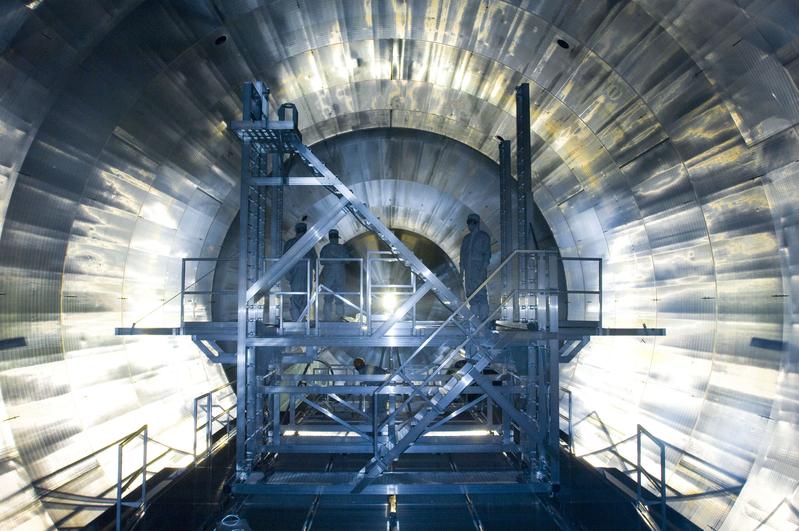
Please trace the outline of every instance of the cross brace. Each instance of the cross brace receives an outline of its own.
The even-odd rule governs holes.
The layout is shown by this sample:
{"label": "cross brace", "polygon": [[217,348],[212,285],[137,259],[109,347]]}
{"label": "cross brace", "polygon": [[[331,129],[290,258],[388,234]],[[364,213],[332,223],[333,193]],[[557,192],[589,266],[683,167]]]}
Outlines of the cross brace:
{"label": "cross brace", "polygon": [[[282,129],[270,133],[268,119],[261,122],[236,123],[233,128],[244,141],[275,143],[297,155],[324,187],[340,199],[337,208],[333,209],[298,241],[290,250],[247,289],[245,300],[249,301],[262,293],[286,274],[293,265],[304,256],[319,239],[343,217],[345,211],[349,212],[366,228],[374,233],[385,243],[404,265],[424,281],[424,285],[410,300],[417,301],[427,290],[432,290],[439,300],[453,312],[452,318],[446,321],[461,329],[467,338],[464,344],[470,343],[476,347],[476,357],[451,375],[451,379],[431,397],[425,393],[426,405],[417,412],[406,426],[397,432],[396,443],[380,455],[376,455],[358,474],[354,492],[362,491],[385,470],[390,462],[412,446],[429,427],[463,391],[474,382],[512,418],[523,431],[533,434],[537,432],[536,422],[516,409],[505,396],[480,374],[493,360],[498,350],[481,346],[473,334],[484,325],[448,286],[444,283],[385,226],[369,208],[302,143],[298,134],[292,136]],[[387,379],[391,382],[406,382],[416,389],[402,372],[395,370]],[[454,350],[436,370],[441,371],[453,358]],[[375,335],[382,336],[391,326],[382,326]],[[503,341],[501,333],[491,344],[494,348]]]}

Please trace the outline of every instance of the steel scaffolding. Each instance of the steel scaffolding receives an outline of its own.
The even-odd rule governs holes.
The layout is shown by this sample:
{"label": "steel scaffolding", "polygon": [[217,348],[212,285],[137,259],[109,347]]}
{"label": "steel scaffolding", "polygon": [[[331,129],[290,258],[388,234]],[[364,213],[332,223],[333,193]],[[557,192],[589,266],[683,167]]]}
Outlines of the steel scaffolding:
{"label": "steel scaffolding", "polygon": [[[480,287],[464,298],[437,276],[394,235],[367,206],[302,143],[296,108],[291,103],[279,106],[276,121],[270,118],[268,89],[260,82],[244,84],[243,118],[230,126],[242,143],[238,320],[230,323],[187,321],[182,310],[180,328],[120,329],[118,333],[189,334],[212,361],[236,364],[237,381],[237,481],[233,492],[253,494],[273,492],[390,494],[534,491],[547,492],[558,489],[560,429],[558,366],[565,356],[573,356],[591,335],[663,335],[660,329],[608,329],[602,327],[601,259],[561,259],[556,252],[506,248],[512,238],[503,235],[503,260]],[[336,291],[318,281],[317,274],[325,259],[310,264],[305,255],[346,216],[350,216],[384,243],[390,251],[347,260],[358,265],[357,287]],[[331,193],[335,203],[281,256],[277,255],[283,186],[319,186]],[[510,469],[486,472],[463,471],[395,470],[394,465],[405,453],[496,453],[510,457]],[[272,455],[293,453],[364,454],[361,470],[349,472],[259,471],[259,464]],[[366,349],[381,355],[380,369],[359,373],[349,364],[325,362],[320,353],[334,350],[352,354]],[[559,274],[566,260],[578,262],[581,268],[595,267],[598,284],[571,291],[559,285]],[[471,298],[492,282],[502,285],[501,300],[486,319],[479,319],[470,309]],[[320,321],[319,301],[322,296],[339,298],[351,314],[344,322]],[[407,271],[401,282],[381,283],[370,273],[375,264],[388,261]],[[571,323],[559,311],[559,297],[565,294],[583,299],[584,319]],[[307,283],[305,292],[286,291],[279,285],[288,272],[304,260]],[[447,318],[437,321],[418,320],[416,308],[422,299],[434,297]],[[296,322],[283,318],[283,296],[305,295],[305,310]],[[502,184],[506,210],[510,196],[509,144],[503,143]],[[308,171],[308,177],[287,177],[285,157],[292,157]],[[380,308],[372,299],[389,291],[397,303],[391,308]],[[235,355],[225,353],[217,345],[222,341],[236,341]]]}

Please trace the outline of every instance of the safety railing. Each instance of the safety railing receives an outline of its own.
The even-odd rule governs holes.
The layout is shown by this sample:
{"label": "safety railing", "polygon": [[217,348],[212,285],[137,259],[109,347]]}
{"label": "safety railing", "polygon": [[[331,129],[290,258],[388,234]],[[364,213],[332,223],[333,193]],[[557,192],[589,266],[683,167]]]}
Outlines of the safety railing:
{"label": "safety railing", "polygon": [[[50,502],[62,507],[70,507],[82,510],[106,510],[110,507],[115,507],[115,527],[117,531],[121,530],[123,508],[128,507],[143,511],[147,504],[147,467],[164,457],[164,452],[148,461],[148,443],[153,442],[149,440],[147,424],[138,429],[75,461],[34,481],[33,485],[39,499],[46,503]],[[116,448],[116,484],[104,490],[95,496],[69,492],[69,485],[85,474],[84,463]],[[134,441],[142,438],[142,452],[141,465],[126,473],[123,458],[127,446]],[[139,499],[125,501],[124,496],[131,484],[140,477],[141,482]],[[52,487],[48,486],[51,482],[65,476],[69,478],[58,482],[58,486]],[[71,513],[56,524],[59,525],[70,517]],[[78,470],[77,474],[69,472],[73,470]],[[113,496],[108,496],[113,492]]]}
{"label": "safety railing", "polygon": [[[187,286],[186,284],[187,270],[187,264],[191,264],[196,263],[198,268],[202,264],[232,262],[238,261],[238,258],[182,258],[181,263],[180,300],[180,328],[181,334],[185,334],[186,312],[186,297],[209,297],[207,304],[202,307],[208,309],[217,301],[214,297],[228,297],[234,300],[239,291],[234,289],[225,290],[203,289],[191,289],[215,272],[216,266],[210,268],[202,273],[198,272],[194,281]],[[191,300],[190,303],[194,303],[195,313],[192,317],[191,322],[202,321],[211,321],[211,315],[205,315],[202,319],[196,315],[197,300]]]}
{"label": "safety railing", "polygon": [[[61,518],[53,523],[56,528],[71,526],[70,521],[81,511],[106,511],[114,508],[115,528],[121,531],[125,509],[134,509],[139,516],[146,510],[148,499],[147,479],[153,467],[164,460],[173,460],[178,456],[192,457],[192,463],[196,463],[198,457],[196,436],[199,431],[205,431],[207,441],[211,440],[213,423],[222,423],[221,418],[226,417],[227,421],[223,423],[227,430],[226,434],[213,445],[208,445],[206,455],[230,440],[235,433],[231,413],[236,407],[225,408],[218,403],[233,394],[233,382],[218,387],[194,399],[194,447],[192,452],[180,449],[151,438],[147,424],[84,456],[32,481],[31,485],[36,493],[36,501],[58,508]],[[85,488],[87,482],[98,470],[97,463],[110,462],[116,461],[115,483],[91,494],[83,494],[72,491]],[[141,462],[131,468],[128,463],[132,452],[136,452],[138,448],[129,449],[131,445],[140,440],[141,449]],[[207,411],[221,411],[206,418],[206,423],[198,426],[198,404],[203,404]],[[129,490],[136,480],[140,480],[138,499],[126,499],[136,490]],[[227,395],[216,396],[216,404],[210,397],[224,391],[228,387],[232,388]],[[9,498],[23,493],[29,487],[25,486],[10,494]],[[97,481],[106,482],[104,473]]]}
{"label": "safety railing", "polygon": [[[415,294],[417,290],[417,278],[411,269],[407,268],[408,281],[399,283],[381,282],[380,278],[394,276],[384,270],[392,267],[388,264],[402,264],[401,260],[391,251],[369,251],[367,255],[366,278],[366,294],[367,334],[372,334],[373,322],[374,318],[386,320],[400,308],[404,299]],[[410,309],[411,331],[415,330],[416,322],[416,303]],[[377,307],[382,311],[374,312],[374,299],[381,299]]]}
{"label": "safety railing", "polygon": [[[296,332],[304,328],[307,335],[315,324],[326,321],[319,305],[337,303],[346,307],[346,312],[355,313],[364,335],[373,335],[375,323],[379,324],[381,335],[399,321],[408,321],[410,335],[422,335],[440,323],[417,323],[417,305],[430,287],[421,285],[409,267],[407,282],[383,281],[382,277],[396,278],[396,271],[386,275],[380,267],[397,264],[405,266],[400,259],[389,251],[369,251],[366,258],[320,258],[315,261],[302,258],[295,267],[305,267],[305,290],[282,289],[281,282],[273,286],[265,298],[248,308],[248,319],[255,319],[278,327],[279,333],[288,330],[285,325],[292,322],[291,331]],[[544,257],[556,254],[550,251],[514,251],[489,277],[493,283],[497,270],[525,270],[526,276],[514,272],[516,286],[511,297],[501,296],[499,321],[521,323],[534,330],[547,318],[552,290],[545,287],[547,276],[559,274]],[[556,294],[564,297],[570,318],[565,324],[601,328],[603,307],[602,260],[598,258],[558,257],[567,280],[566,286],[560,286]],[[180,328],[182,334],[187,333],[187,315],[191,324],[211,320],[209,307],[226,298],[234,299],[239,291],[235,289],[195,288],[215,271],[219,263],[238,260],[231,258],[184,258],[181,263]],[[334,262],[358,263],[358,290],[340,291],[319,281],[319,271]],[[284,306],[287,298],[301,297],[302,301],[290,300],[291,321],[286,319]],[[191,264],[197,264],[196,279],[187,285]],[[264,259],[262,266],[264,270],[280,259]],[[199,266],[211,263],[218,264],[201,271]],[[489,285],[487,280],[470,298]]]}
{"label": "safety railing", "polygon": [[[637,427],[637,453],[636,468],[637,480],[636,501],[639,506],[655,505],[659,504],[661,509],[661,530],[666,531],[667,516],[666,467],[666,447],[665,443],[653,435],[639,424]],[[659,460],[660,476],[659,480],[652,475],[643,468],[641,463],[642,455],[642,436],[646,437],[656,444],[659,450]],[[642,476],[649,478],[660,489],[660,498],[654,501],[650,500],[645,500],[643,495]]]}
{"label": "safety railing", "polygon": [[[148,433],[147,425],[144,425],[138,430],[129,435],[118,444],[117,449],[117,468],[116,509],[116,517],[115,521],[117,531],[121,530],[122,518],[122,506],[134,507],[143,509],[146,507],[147,497],[146,482],[147,484],[147,455]],[[124,502],[122,497],[124,489],[132,483],[135,476],[131,476],[127,481],[123,483],[123,455],[124,447],[140,436],[143,438],[142,451],[143,456],[141,470],[141,495],[139,499],[131,502]]]}
{"label": "safety railing", "polygon": [[[661,529],[666,530],[668,503],[674,501],[687,502],[704,498],[728,495],[736,495],[743,487],[744,478],[739,477],[710,462],[656,436],[639,424],[636,433],[620,440],[605,447],[577,456],[583,458],[610,453],[624,465],[631,467],[622,471],[627,475],[636,474],[635,497],[637,506],[642,512],[652,506],[658,508]],[[666,477],[667,451],[671,451],[680,456],[680,460],[693,471],[697,491],[690,493],[679,492],[667,484]],[[651,442],[655,447],[657,471],[653,473],[647,470],[643,458],[645,441]],[[623,455],[619,448],[634,441],[636,445],[635,461]],[[601,422],[595,411],[577,422],[577,424],[594,415]],[[609,438],[603,426],[602,432]]]}
{"label": "safety railing", "polygon": [[[349,312],[355,312],[358,322],[363,323],[367,313],[364,307],[364,260],[360,258],[318,258],[316,269],[319,273],[315,291],[315,296],[313,301],[315,305],[315,318],[318,331],[318,324],[320,320],[327,321],[327,317],[332,317],[327,312],[326,305],[331,305],[331,311],[337,302]],[[350,264],[357,264],[358,272],[358,291],[336,290],[324,284],[321,280],[325,277],[324,268],[338,263],[345,265]],[[320,302],[324,305],[320,313]],[[351,300],[357,297],[357,304]]]}
{"label": "safety railing", "polygon": [[603,300],[603,263],[601,258],[567,257],[561,257],[567,288],[563,290],[567,298],[566,311],[570,314],[566,316],[569,321],[577,321],[598,322],[597,327],[602,328]]}
{"label": "safety railing", "polygon": [[[254,316],[258,319],[263,317],[267,323],[278,326],[282,331],[286,322],[284,312],[285,298],[288,297],[290,306],[289,313],[292,322],[299,322],[304,321],[304,326],[306,333],[310,333],[311,315],[311,310],[314,306],[316,295],[314,284],[317,274],[316,263],[306,258],[300,258],[293,268],[305,268],[305,289],[293,291],[291,287],[287,290],[282,289],[282,282],[277,282],[270,290],[266,296],[267,312],[262,316]],[[295,297],[305,298],[301,309],[292,307],[296,303],[291,299]],[[279,258],[264,259],[265,265],[264,270],[268,270],[268,264],[279,262]]]}
{"label": "safety railing", "polygon": [[[571,327],[602,328],[603,301],[602,258],[558,257],[558,264],[542,258],[558,254],[553,251],[514,251],[506,259],[495,271],[502,270],[502,275],[511,279],[504,284],[506,293],[516,291],[515,297],[503,297],[500,321],[507,323],[521,323],[534,330],[546,320],[550,310],[548,296],[555,294],[559,297],[559,318],[564,326]],[[557,290],[548,289],[550,277],[565,275],[565,284],[559,281]]]}
{"label": "safety railing", "polygon": [[[730,495],[737,495],[743,487],[745,478],[739,477],[720,467],[696,455],[655,436],[639,424],[637,430],[637,502],[641,507],[660,506],[661,513],[662,529],[665,529],[668,502],[675,501],[686,502],[705,498]],[[702,480],[705,485],[698,485],[697,492],[688,493],[679,492],[668,485],[665,478],[666,470],[666,453],[668,449],[680,455],[680,461]],[[644,469],[642,462],[642,441],[644,437],[654,443],[658,450],[660,476],[656,477]],[[647,500],[643,494],[643,483],[642,478],[649,480],[658,491],[656,498]]]}
{"label": "safety railing", "polygon": [[[231,421],[236,417],[230,414],[236,410],[235,399],[232,405],[226,408],[218,402],[235,395],[235,381],[219,386],[193,399],[192,411],[193,415],[193,442],[192,449],[193,463],[197,464],[198,450],[198,433],[204,432],[206,445],[205,450],[206,457],[210,456],[213,450],[213,430],[214,424],[218,424],[220,428],[224,428],[226,432],[220,444],[227,443],[235,433],[235,427]],[[205,415],[205,423],[200,423],[200,413],[204,411]],[[214,395],[222,393],[222,396],[216,396],[217,403],[214,403]]]}

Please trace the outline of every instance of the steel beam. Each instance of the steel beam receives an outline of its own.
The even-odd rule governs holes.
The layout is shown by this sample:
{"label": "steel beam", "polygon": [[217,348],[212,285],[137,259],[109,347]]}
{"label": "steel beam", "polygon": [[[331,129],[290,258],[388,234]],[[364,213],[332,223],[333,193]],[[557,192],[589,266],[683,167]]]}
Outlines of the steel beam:
{"label": "steel beam", "polygon": [[[509,140],[499,139],[499,172],[500,204],[500,235],[501,261],[507,259],[514,250],[514,233],[513,218],[512,189],[514,182],[511,173],[511,144]],[[505,268],[501,274],[503,294],[509,293],[511,289],[511,269]]]}
{"label": "steel beam", "polygon": [[[451,308],[459,308],[461,304],[460,298],[452,291],[417,257],[406,246],[351,190],[338,179],[310,149],[299,141],[295,141],[294,148],[301,160],[316,174],[320,177],[335,183],[330,189],[337,195],[347,201],[347,207],[360,223],[370,230],[388,246],[412,272],[431,285],[432,290],[445,305]],[[468,308],[463,308],[459,311],[463,319],[471,321],[476,319]]]}
{"label": "steel beam", "polygon": [[[226,354],[218,345],[214,340],[200,339],[195,336],[192,336],[192,341],[211,362],[215,363],[232,364],[236,364],[236,356],[231,354]],[[206,342],[210,343],[210,346],[205,344]]]}
{"label": "steel beam", "polygon": [[493,382],[487,379],[484,375],[477,373],[473,370],[471,375],[477,385],[501,408],[504,413],[508,414],[517,425],[520,430],[532,436],[537,436],[540,430],[536,420],[525,413],[517,409],[509,399],[500,391],[498,387],[493,386]]}
{"label": "steel beam", "polygon": [[247,301],[254,299],[260,294],[264,292],[286,275],[289,270],[311,250],[322,238],[332,228],[346,215],[346,201],[341,199],[337,204],[327,211],[325,215],[314,224],[290,249],[259,278],[247,288],[246,293]]}
{"label": "steel beam", "polygon": [[566,341],[563,346],[559,350],[559,363],[568,363],[587,345],[590,339],[590,336],[584,336],[579,339]]}
{"label": "steel beam", "polygon": [[532,201],[531,143],[530,102],[530,91],[528,83],[522,83],[515,89],[516,99],[517,166],[517,219],[518,223],[517,230],[517,249],[524,250],[530,249],[530,221],[532,213],[531,205]]}

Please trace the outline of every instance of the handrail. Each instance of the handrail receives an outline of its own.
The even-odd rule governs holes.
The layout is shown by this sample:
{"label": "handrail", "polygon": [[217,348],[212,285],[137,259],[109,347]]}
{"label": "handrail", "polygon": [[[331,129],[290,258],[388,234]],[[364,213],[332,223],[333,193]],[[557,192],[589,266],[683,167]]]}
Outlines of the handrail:
{"label": "handrail", "polygon": [[[373,321],[372,300],[376,294],[396,292],[409,296],[408,300],[413,299],[417,291],[417,277],[412,267],[393,251],[371,250],[367,252],[365,271],[365,298],[363,304],[366,310],[366,335],[373,335]],[[408,269],[409,277],[409,284],[376,284],[372,282],[374,263],[400,263]],[[405,303],[401,303],[400,307],[391,312],[388,321],[397,321],[411,312],[411,330],[415,330],[416,320],[416,302],[408,310],[399,315],[394,316]],[[408,292],[399,292],[395,290],[411,290]],[[425,291],[431,290],[431,286],[426,286]],[[385,324],[379,328],[385,328]]]}
{"label": "handrail", "polygon": [[117,445],[128,439],[131,434],[128,434],[124,436],[89,454],[46,475],[36,479],[31,483],[41,483],[83,462],[92,458],[116,445]]}
{"label": "handrail", "polygon": [[[221,411],[218,415],[214,415],[213,394],[227,388],[235,385],[235,380],[221,385],[194,398],[192,411],[193,421],[193,440],[192,449],[193,463],[196,464],[198,454],[197,450],[198,442],[197,435],[199,430],[205,429],[206,449],[206,458],[211,452],[212,446],[213,424],[223,417],[227,417],[226,425],[228,430],[226,435],[229,440],[230,436],[230,421],[233,417],[229,414],[237,407],[235,405]],[[198,426],[200,402],[205,400],[205,412],[206,416],[205,423]],[[229,393],[222,398],[228,397],[233,393]]]}
{"label": "handrail", "polygon": [[666,488],[665,470],[666,462],[666,457],[665,453],[666,447],[664,443],[639,424],[637,426],[637,480],[636,501],[639,506],[648,505],[643,501],[642,490],[641,443],[643,434],[655,443],[660,448],[660,500],[654,503],[661,504],[661,527],[662,531],[666,531],[667,515]]}
{"label": "handrail", "polygon": [[[639,424],[636,435],[632,436],[637,438],[637,460],[636,464],[637,482],[636,501],[640,506],[661,505],[661,511],[662,529],[666,530],[667,505],[669,501],[690,501],[703,498],[727,494],[737,494],[743,487],[743,480],[732,475],[728,472],[709,462],[655,436]],[[696,460],[716,471],[740,482],[740,485],[726,486],[717,482],[720,488],[702,492],[669,496],[666,492],[669,488],[665,480],[666,452],[667,447],[679,452],[685,457]],[[660,479],[656,478],[641,466],[641,446],[642,436],[648,437],[659,449]],[[660,491],[656,501],[647,501],[643,499],[642,474],[646,476]]]}
{"label": "handrail", "polygon": [[[444,356],[444,360],[433,362],[438,364],[424,379],[418,386],[411,385],[413,391],[408,395],[407,401],[417,396],[427,399],[420,393],[448,363],[452,361],[456,354],[472,340],[472,336],[467,336],[459,345],[453,348],[448,355]],[[372,398],[373,404],[377,404],[377,395],[382,393],[386,386],[393,381],[394,376],[401,373],[404,374],[403,368],[410,359],[409,359],[396,370],[395,375],[392,375],[388,378],[372,392]],[[389,422],[396,417],[399,409],[391,413],[383,420],[378,423],[375,415],[373,419],[374,431],[375,434]],[[474,332],[475,333],[479,332],[501,308],[502,303],[495,308],[483,322],[478,325]],[[511,298],[516,291],[510,293],[506,298]],[[430,337],[438,332],[442,328],[438,328]],[[413,417],[412,415],[408,422],[412,421]],[[475,293],[481,289],[478,288]]]}
{"label": "handrail", "polygon": [[[516,257],[522,255],[557,255],[557,251],[535,250],[519,250],[515,250],[503,260],[471,294],[467,296],[457,308],[429,335],[425,339],[407,359],[398,367],[387,381],[376,389],[375,393],[393,382],[394,378],[403,372],[407,365],[416,358],[419,353],[426,348],[435,337],[466,308],[467,304],[499,274]],[[477,327],[478,329],[485,325],[485,321]],[[515,291],[506,298],[506,302]],[[498,307],[502,307],[503,302],[501,301]],[[467,337],[467,342],[472,338]],[[548,290],[537,290],[540,291],[550,291]]]}
{"label": "handrail", "polygon": [[[147,468],[173,452],[184,455],[193,455],[196,463],[196,450],[192,452],[180,449],[154,439],[149,436],[148,425],[144,424],[136,430],[125,435],[84,456],[45,475],[31,481],[31,486],[36,490],[36,500],[44,501],[47,497],[55,500],[46,502],[66,506],[96,509],[101,509],[114,505],[116,510],[115,521],[116,529],[121,530],[121,515],[123,507],[147,508]],[[87,495],[65,491],[64,487],[82,476],[76,475],[60,482],[58,486],[50,488],[43,485],[48,481],[89,460],[116,447],[117,449],[117,482],[97,495]],[[142,464],[130,473],[123,475],[123,456],[125,447],[140,437],[143,441],[142,448]],[[137,500],[124,501],[123,496],[126,490],[138,476],[142,476],[141,495]],[[155,452],[155,456],[149,459],[147,446],[152,443],[163,447],[165,451]],[[219,386],[196,398],[202,399],[206,395],[215,393],[234,384],[230,382]],[[234,406],[217,415],[212,415],[211,422],[216,421],[232,411]],[[15,494],[22,493],[25,488],[21,488]],[[109,497],[111,491],[117,492]],[[71,516],[67,515],[62,521]],[[195,425],[195,439],[197,430]]]}
{"label": "handrail", "polygon": [[[90,459],[110,449],[115,446],[124,446],[136,437],[147,426],[145,425],[135,431],[127,434],[99,449],[48,474],[32,481],[32,486],[36,489],[44,491],[40,497],[44,497],[57,492],[60,487],[50,489],[39,485],[50,479],[81,463]],[[65,483],[69,483],[76,478],[72,478]]]}
{"label": "handrail", "polygon": [[421,351],[425,349],[436,336],[451,322],[452,322],[475,296],[519,253],[530,253],[530,251],[524,251],[516,250],[500,263],[500,264],[486,279],[483,283],[474,290],[472,294],[467,296],[459,306],[442,322],[440,326],[429,335],[425,339],[413,353],[396,369],[389,379],[376,389],[375,393],[384,388],[398,375],[402,373],[405,369],[418,355]]}
{"label": "handrail", "polygon": [[[333,302],[328,299],[332,295],[336,299],[340,300],[345,304],[358,311],[363,317],[364,311],[364,283],[363,281],[364,259],[356,257],[342,258],[322,258],[321,256],[317,258],[316,270],[317,272],[317,279],[313,302],[315,307],[314,320],[318,329],[320,318],[319,303],[323,290],[327,292],[325,300],[325,305]],[[321,282],[322,274],[322,266],[331,262],[353,262],[358,263],[358,291],[346,291],[336,292]],[[357,306],[343,295],[358,296],[359,306]]]}
{"label": "handrail", "polygon": [[[122,502],[123,484],[122,472],[123,460],[123,450],[125,446],[140,435],[143,435],[143,460],[141,470],[142,477],[141,492],[141,496],[138,501],[124,503],[124,505],[145,508],[147,499],[146,481],[147,465],[147,456],[148,428],[146,424],[134,432],[130,434],[118,445],[117,468],[116,510],[116,531],[121,531],[121,521],[123,501]],[[126,486],[133,482],[133,477],[128,481]]]}

